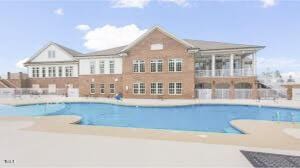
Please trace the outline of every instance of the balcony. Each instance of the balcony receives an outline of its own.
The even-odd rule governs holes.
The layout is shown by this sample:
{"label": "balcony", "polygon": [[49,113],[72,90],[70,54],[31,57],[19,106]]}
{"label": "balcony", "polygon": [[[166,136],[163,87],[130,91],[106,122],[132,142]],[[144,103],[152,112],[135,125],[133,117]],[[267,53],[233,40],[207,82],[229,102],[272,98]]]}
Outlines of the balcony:
{"label": "balcony", "polygon": [[195,70],[195,76],[198,77],[234,77],[251,76],[255,76],[255,74],[252,68],[245,68],[243,69],[234,69],[232,73],[230,69],[216,69],[213,73],[213,70]]}

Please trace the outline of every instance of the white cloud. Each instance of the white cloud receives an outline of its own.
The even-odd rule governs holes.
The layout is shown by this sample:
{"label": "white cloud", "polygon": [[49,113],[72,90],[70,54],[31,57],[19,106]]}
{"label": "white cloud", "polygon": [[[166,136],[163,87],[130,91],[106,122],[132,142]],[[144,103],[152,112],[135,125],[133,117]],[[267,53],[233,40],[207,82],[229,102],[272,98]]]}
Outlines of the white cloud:
{"label": "white cloud", "polygon": [[54,14],[59,15],[64,15],[64,11],[63,8],[57,8],[59,9],[55,9],[54,12],[53,10]]}
{"label": "white cloud", "polygon": [[[148,5],[151,1],[155,1],[155,0],[113,0],[112,2],[112,6],[115,8],[143,8]],[[188,1],[186,0],[156,0],[156,1],[170,3],[173,3],[179,6],[183,6],[184,7],[189,5]]]}
{"label": "white cloud", "polygon": [[16,68],[21,71],[25,70],[27,68],[24,67],[24,63],[28,61],[30,58],[28,57],[25,58],[20,60],[16,63]]}
{"label": "white cloud", "polygon": [[138,38],[140,35],[147,31],[146,29],[143,30],[138,27],[134,24],[129,24],[131,25],[126,25],[122,27],[119,27],[111,25],[104,25],[106,26],[96,28],[87,32],[84,37],[85,42],[84,45],[87,49],[94,50],[101,50],[119,46],[126,45]]}
{"label": "white cloud", "polygon": [[116,8],[143,8],[151,1],[149,0],[113,0],[112,3],[113,7]]}
{"label": "white cloud", "polygon": [[81,25],[77,25],[75,28],[78,30],[83,31],[87,31],[91,29],[89,25],[83,24],[79,24]]}
{"label": "white cloud", "polygon": [[263,3],[263,7],[266,8],[271,7],[275,5],[276,5],[277,1],[278,0],[259,0]]}
{"label": "white cloud", "polygon": [[159,0],[163,2],[168,2],[176,4],[176,5],[185,7],[189,5],[189,4],[187,0]]}

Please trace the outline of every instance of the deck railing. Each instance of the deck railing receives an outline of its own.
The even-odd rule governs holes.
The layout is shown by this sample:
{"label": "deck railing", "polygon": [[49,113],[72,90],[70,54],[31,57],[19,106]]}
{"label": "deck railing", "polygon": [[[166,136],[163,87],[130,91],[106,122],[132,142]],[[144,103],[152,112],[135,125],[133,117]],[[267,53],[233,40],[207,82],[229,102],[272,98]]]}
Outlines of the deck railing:
{"label": "deck railing", "polygon": [[0,88],[0,97],[17,97],[27,95],[35,96],[33,95],[55,95],[62,96],[66,95],[66,92],[67,90],[63,88],[64,89],[58,88],[60,89],[56,89],[40,88]]}
{"label": "deck railing", "polygon": [[[253,76],[254,74],[254,73],[253,69],[249,68],[245,68],[247,69],[234,69],[233,74],[233,76]],[[216,69],[215,72],[215,77],[226,77],[231,76],[231,70],[229,69]],[[195,73],[196,77],[212,77],[213,75],[213,74],[212,70],[196,70]]]}

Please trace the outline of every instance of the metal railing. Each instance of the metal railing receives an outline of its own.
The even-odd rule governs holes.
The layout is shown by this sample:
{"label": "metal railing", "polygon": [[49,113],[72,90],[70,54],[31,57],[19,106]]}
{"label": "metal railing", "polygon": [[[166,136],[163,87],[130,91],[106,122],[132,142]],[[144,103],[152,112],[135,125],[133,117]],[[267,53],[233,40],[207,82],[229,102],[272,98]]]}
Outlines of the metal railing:
{"label": "metal railing", "polygon": [[237,89],[233,90],[235,91],[235,96],[234,94],[235,98],[236,99],[251,99],[252,92],[251,94],[252,90],[250,89]]}
{"label": "metal railing", "polygon": [[66,89],[59,89],[51,90],[47,88],[0,88],[0,97],[17,97],[27,95],[35,96],[33,95],[55,95],[62,96],[66,95]]}
{"label": "metal railing", "polygon": [[215,89],[215,94],[214,98],[219,99],[229,99],[230,98],[229,94],[230,96],[230,90],[228,89]]}
{"label": "metal railing", "polygon": [[287,90],[286,88],[282,88],[280,89],[258,89],[258,95],[260,99],[274,99],[283,98],[287,98]]}
{"label": "metal railing", "polygon": [[245,68],[247,69],[234,69],[234,76],[254,76],[254,72],[253,69],[249,68]]}
{"label": "metal railing", "polygon": [[[233,74],[233,76],[253,76],[255,75],[253,69],[249,68],[245,68],[247,69],[234,69]],[[224,77],[231,76],[231,70],[229,69],[216,69],[215,72],[215,77]],[[195,70],[195,73],[196,77],[212,77],[213,75],[213,71],[211,70]]]}
{"label": "metal railing", "polygon": [[212,97],[212,89],[196,89],[196,94],[197,98],[202,99],[211,99]]}

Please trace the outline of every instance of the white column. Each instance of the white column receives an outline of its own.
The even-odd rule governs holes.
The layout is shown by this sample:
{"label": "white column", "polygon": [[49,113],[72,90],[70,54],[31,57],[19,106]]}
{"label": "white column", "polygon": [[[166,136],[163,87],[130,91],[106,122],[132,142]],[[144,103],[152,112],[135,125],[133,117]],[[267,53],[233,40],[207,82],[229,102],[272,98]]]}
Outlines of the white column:
{"label": "white column", "polygon": [[253,58],[252,59],[253,68],[252,66],[253,69],[253,74],[256,75],[257,67],[256,66],[257,62],[256,58],[256,54],[255,51],[252,55]]}
{"label": "white column", "polygon": [[212,58],[212,76],[215,76],[215,55],[213,53]]}
{"label": "white column", "polygon": [[234,54],[231,54],[230,57],[230,76],[234,76]]}

